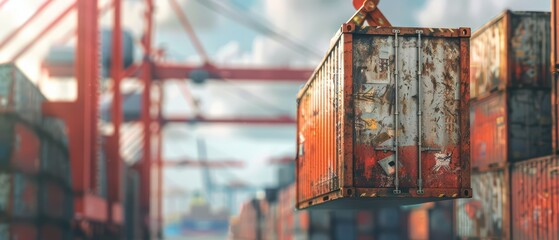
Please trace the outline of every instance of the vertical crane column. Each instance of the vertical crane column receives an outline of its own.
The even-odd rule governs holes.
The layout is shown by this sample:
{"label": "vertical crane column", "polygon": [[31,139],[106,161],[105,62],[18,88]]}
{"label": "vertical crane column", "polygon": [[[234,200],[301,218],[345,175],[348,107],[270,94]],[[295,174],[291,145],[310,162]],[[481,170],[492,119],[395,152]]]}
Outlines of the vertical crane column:
{"label": "vertical crane column", "polygon": [[69,154],[71,169],[72,188],[74,192],[74,210],[79,234],[92,235],[91,222],[107,222],[107,206],[106,201],[95,194],[95,178],[93,170],[98,159],[99,136],[97,127],[98,113],[99,61],[98,16],[97,0],[77,0],[77,38],[75,70],[77,86],[76,90],[77,94],[76,100],[71,102],[44,102],[43,107],[44,116],[52,116],[64,120],[67,129]]}
{"label": "vertical crane column", "polygon": [[141,215],[143,216],[144,230],[144,238],[153,238],[151,224],[152,223],[150,207],[151,185],[151,160],[152,156],[151,149],[151,115],[149,110],[151,97],[150,94],[151,90],[152,70],[151,52],[153,19],[153,0],[145,0],[146,6],[145,18],[146,22],[146,26],[142,41],[144,50],[144,53],[142,67],[142,79],[144,86],[142,97],[142,108],[141,117],[144,129],[143,144],[143,157],[141,171]]}
{"label": "vertical crane column", "polygon": [[114,9],[114,13],[112,37],[112,44],[111,75],[113,87],[113,98],[111,112],[113,128],[114,132],[110,139],[110,143],[107,150],[108,155],[107,160],[108,184],[108,189],[109,214],[112,224],[122,224],[122,209],[119,207],[122,200],[122,179],[123,165],[120,154],[120,128],[122,121],[122,97],[120,85],[123,76],[122,41],[121,6],[121,0],[113,0]]}

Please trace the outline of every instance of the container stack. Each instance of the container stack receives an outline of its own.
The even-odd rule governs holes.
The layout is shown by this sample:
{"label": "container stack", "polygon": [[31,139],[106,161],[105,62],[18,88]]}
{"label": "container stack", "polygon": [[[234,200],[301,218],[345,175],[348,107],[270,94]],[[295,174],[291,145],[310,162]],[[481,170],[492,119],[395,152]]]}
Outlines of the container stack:
{"label": "container stack", "polygon": [[[526,167],[527,163],[532,162],[551,166],[552,160],[548,157],[552,152],[551,76],[549,71],[550,61],[550,14],[545,12],[515,12],[507,11],[474,33],[471,40],[471,107],[470,111],[472,178],[473,199],[458,199],[455,205],[456,235],[460,238],[506,239],[523,235],[519,231],[532,231],[531,239],[545,239],[544,231],[525,229],[534,222],[533,216],[543,216],[548,214],[523,213],[520,204],[530,198],[537,198],[535,192],[541,192],[546,200],[539,199],[544,202],[549,200],[542,185],[549,174],[532,167]],[[543,181],[526,182],[521,175],[522,171]],[[530,211],[537,209],[530,207]]]}
{"label": "container stack", "polygon": [[[295,210],[295,184],[279,190],[277,201],[270,200],[270,198],[249,200],[242,205],[239,215],[233,218],[230,225],[230,239],[296,240],[310,240],[314,239],[329,240],[361,240],[384,239],[408,239],[407,222],[407,212],[402,210],[398,207],[389,207],[372,210],[322,210],[318,209],[304,210]],[[450,226],[452,221],[447,221]]]}
{"label": "container stack", "polygon": [[70,175],[70,165],[67,146],[67,142],[63,123],[59,120],[52,118],[44,117],[41,112],[42,104],[46,99],[36,87],[12,64],[2,64],[0,68],[0,239],[71,239],[71,228],[70,223],[73,217],[73,206]]}

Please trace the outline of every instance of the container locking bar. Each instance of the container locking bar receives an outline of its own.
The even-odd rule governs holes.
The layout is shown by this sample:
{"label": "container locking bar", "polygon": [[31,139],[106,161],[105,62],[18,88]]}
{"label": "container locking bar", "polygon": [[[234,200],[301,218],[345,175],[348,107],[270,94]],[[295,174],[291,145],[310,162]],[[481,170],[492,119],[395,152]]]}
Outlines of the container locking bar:
{"label": "container locking bar", "polygon": [[422,149],[423,151],[422,144],[422,105],[423,101],[422,92],[422,83],[421,79],[422,69],[422,49],[421,36],[423,32],[422,30],[417,30],[417,63],[417,93],[418,97],[417,106],[417,119],[418,138],[417,142],[418,160],[418,180],[417,178],[418,187],[417,194],[424,194],[423,186],[422,171]]}
{"label": "container locking bar", "polygon": [[399,144],[398,138],[399,126],[399,55],[399,36],[400,30],[396,29],[393,30],[394,36],[394,55],[395,53],[394,62],[394,76],[395,84],[394,82],[395,93],[394,98],[395,96],[394,111],[394,118],[395,132],[393,141],[395,161],[395,177],[394,182],[395,188],[393,191],[394,194],[401,194],[401,190],[399,188],[399,150],[398,152]]}

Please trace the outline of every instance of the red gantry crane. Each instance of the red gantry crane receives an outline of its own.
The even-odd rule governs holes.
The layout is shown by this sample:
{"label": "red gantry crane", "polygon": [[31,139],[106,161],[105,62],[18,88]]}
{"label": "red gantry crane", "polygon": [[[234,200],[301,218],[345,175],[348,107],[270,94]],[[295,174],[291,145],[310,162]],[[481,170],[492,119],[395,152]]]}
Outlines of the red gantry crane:
{"label": "red gantry crane", "polygon": [[[112,86],[112,119],[113,131],[106,144],[108,179],[108,199],[102,198],[95,193],[95,185],[97,175],[93,173],[97,166],[101,147],[99,140],[101,136],[98,128],[99,100],[98,94],[100,74],[99,63],[99,15],[109,9],[110,5],[99,8],[98,0],[75,0],[59,13],[48,20],[48,24],[33,37],[26,41],[23,46],[11,59],[15,61],[26,54],[30,49],[72,12],[77,12],[76,28],[70,31],[67,36],[76,35],[75,61],[71,64],[61,65],[44,65],[50,76],[76,77],[77,83],[77,96],[74,101],[48,102],[43,105],[43,114],[63,119],[66,125],[68,135],[73,189],[75,193],[74,205],[75,217],[74,232],[85,238],[98,239],[110,236],[121,236],[124,226],[122,212],[123,212],[122,185],[118,184],[122,178],[123,165],[120,153],[120,127],[122,123],[122,98],[120,86],[121,80],[126,77],[135,77],[140,79],[143,85],[140,121],[143,127],[143,137],[142,158],[137,167],[140,177],[140,209],[143,238],[151,238],[161,237],[161,216],[162,178],[161,169],[165,163],[161,158],[161,129],[167,122],[200,122],[220,124],[295,124],[291,117],[280,116],[276,118],[237,118],[215,119],[198,116],[193,119],[178,117],[164,119],[161,115],[151,116],[150,108],[161,108],[161,97],[153,101],[151,94],[154,87],[162,93],[160,82],[169,79],[190,79],[194,73],[202,73],[207,79],[249,80],[265,82],[270,81],[306,81],[313,70],[307,69],[269,68],[243,68],[223,67],[212,64],[184,14],[178,7],[176,0],[170,1],[186,32],[204,61],[202,65],[196,65],[177,63],[164,63],[156,61],[152,38],[154,29],[153,16],[155,7],[153,0],[144,0],[145,8],[144,22],[145,27],[141,43],[143,54],[142,60],[125,69],[122,63],[122,20],[122,0],[111,0],[113,14],[111,72]],[[54,1],[47,0],[23,23],[0,42],[0,49],[10,43],[21,31],[35,22],[37,17]],[[152,191],[151,185],[153,181],[157,182],[156,197],[158,203],[156,209],[151,209]],[[153,139],[158,139],[157,153],[152,153]],[[0,9],[10,0],[1,0]],[[195,160],[191,164],[199,164]],[[155,179],[153,173],[157,174]]]}

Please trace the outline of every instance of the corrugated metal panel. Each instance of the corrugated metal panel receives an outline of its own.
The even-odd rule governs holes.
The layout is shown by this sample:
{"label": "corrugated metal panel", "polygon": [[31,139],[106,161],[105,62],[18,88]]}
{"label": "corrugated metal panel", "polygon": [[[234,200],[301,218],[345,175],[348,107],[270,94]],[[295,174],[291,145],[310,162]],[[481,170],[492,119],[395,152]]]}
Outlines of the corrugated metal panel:
{"label": "corrugated metal panel", "polygon": [[510,21],[510,34],[509,43],[510,51],[509,55],[510,63],[510,81],[507,86],[516,87],[544,87],[549,88],[551,85],[550,62],[550,38],[550,12],[511,12]]}
{"label": "corrugated metal panel", "polygon": [[551,98],[552,106],[552,123],[553,121],[552,128],[552,144],[553,152],[555,153],[559,152],[559,118],[558,120],[559,114],[559,90],[558,86],[559,82],[559,74],[555,72],[553,82],[553,88]]}
{"label": "corrugated metal panel", "polygon": [[4,239],[8,240],[17,239],[28,240],[37,239],[38,234],[37,233],[37,228],[34,224],[12,223],[0,223],[0,239]]}
{"label": "corrugated metal panel", "polygon": [[469,239],[510,239],[509,216],[509,180],[508,170],[497,170],[486,172],[473,174],[471,179],[472,183],[473,195],[472,199],[462,199],[456,200],[455,207],[455,229],[457,237]]}
{"label": "corrugated metal panel", "polygon": [[71,240],[70,229],[52,224],[45,224],[41,226],[39,226],[39,236],[38,240],[51,240],[55,239],[62,240]]}
{"label": "corrugated metal panel", "polygon": [[[353,31],[353,25],[344,25],[341,36],[308,82],[299,94],[298,119],[297,197],[299,209],[344,197],[377,200],[381,197],[408,197],[391,203],[415,203],[434,200],[469,196],[469,78],[469,29],[440,29],[436,31],[417,28],[369,28]],[[402,194],[393,194],[397,184]],[[358,207],[349,203],[346,207]],[[423,192],[417,192],[421,187]]]}
{"label": "corrugated metal panel", "polygon": [[65,221],[69,223],[73,216],[72,214],[73,210],[73,196],[71,193],[69,185],[60,185],[60,182],[53,181],[46,179],[42,179],[39,183],[39,205],[40,213],[52,221]]}
{"label": "corrugated metal panel", "polygon": [[472,36],[471,63],[471,92],[472,98],[482,98],[487,96],[495,90],[502,90],[508,87],[551,87],[551,76],[549,72],[550,60],[550,29],[549,25],[550,17],[549,13],[543,12],[513,12],[507,11],[480,29]]}
{"label": "corrugated metal panel", "polygon": [[0,113],[14,113],[19,117],[30,123],[39,125],[41,123],[42,115],[41,108],[45,98],[38,89],[15,65],[16,64],[9,64],[0,64]]}
{"label": "corrugated metal panel", "polygon": [[515,239],[556,239],[559,235],[559,159],[555,157],[545,157],[543,158],[517,163],[513,165],[511,186],[512,190],[512,233]]}
{"label": "corrugated metal panel", "polygon": [[28,173],[37,173],[39,169],[40,150],[41,142],[38,135],[29,126],[17,121],[13,118],[4,116],[0,118],[0,167],[5,170],[10,169],[16,169]]}
{"label": "corrugated metal panel", "polygon": [[38,206],[37,202],[38,198],[38,189],[36,180],[20,173],[0,173],[0,213],[5,216],[19,218],[33,218],[37,216]]}
{"label": "corrugated metal panel", "polygon": [[309,199],[315,196],[325,194],[339,189],[339,182],[342,166],[340,162],[341,156],[341,134],[342,129],[341,122],[343,90],[342,69],[342,55],[343,47],[339,41],[331,51],[321,67],[315,73],[309,82],[306,92],[299,100],[298,115],[298,174],[296,178],[299,183],[306,183],[297,185],[298,201]]}
{"label": "corrugated metal panel", "polygon": [[559,5],[557,1],[558,0],[551,0],[551,41],[551,46],[552,50],[551,57],[552,62],[551,63],[553,72],[556,72],[559,67],[559,30],[559,20],[558,16],[559,10]]}
{"label": "corrugated metal panel", "polygon": [[529,89],[510,89],[506,91],[496,92],[485,98],[476,101],[472,101],[470,114],[471,128],[471,150],[472,168],[482,170],[494,167],[502,167],[508,161],[517,161],[550,154],[552,152],[551,145],[551,102],[549,90]]}

